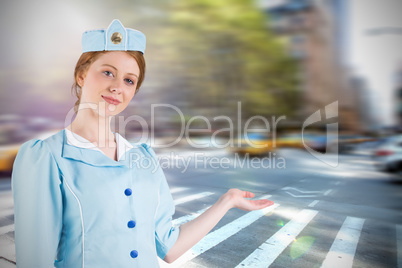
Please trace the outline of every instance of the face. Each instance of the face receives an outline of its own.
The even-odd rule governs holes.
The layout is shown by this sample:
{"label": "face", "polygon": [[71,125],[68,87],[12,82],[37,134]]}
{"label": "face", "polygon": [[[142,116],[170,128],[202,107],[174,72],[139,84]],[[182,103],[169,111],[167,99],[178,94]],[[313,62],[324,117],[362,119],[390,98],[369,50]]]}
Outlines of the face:
{"label": "face", "polygon": [[78,77],[78,82],[82,89],[81,94],[80,109],[85,109],[85,104],[89,104],[94,105],[94,111],[97,111],[101,116],[116,115],[123,111],[128,105],[135,93],[138,79],[140,72],[139,67],[135,59],[123,51],[115,51],[102,54],[96,61],[91,64],[86,73],[83,74]]}

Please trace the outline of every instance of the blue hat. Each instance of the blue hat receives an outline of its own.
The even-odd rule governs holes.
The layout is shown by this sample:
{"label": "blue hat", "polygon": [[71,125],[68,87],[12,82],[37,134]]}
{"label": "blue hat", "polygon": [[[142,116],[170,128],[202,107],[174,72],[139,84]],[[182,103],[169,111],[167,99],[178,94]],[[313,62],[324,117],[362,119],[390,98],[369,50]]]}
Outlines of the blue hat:
{"label": "blue hat", "polygon": [[140,31],[128,28],[125,28],[119,20],[114,19],[107,29],[93,30],[87,31],[83,33],[82,40],[82,53],[93,51],[141,51],[144,55],[146,43],[146,38],[144,34]]}

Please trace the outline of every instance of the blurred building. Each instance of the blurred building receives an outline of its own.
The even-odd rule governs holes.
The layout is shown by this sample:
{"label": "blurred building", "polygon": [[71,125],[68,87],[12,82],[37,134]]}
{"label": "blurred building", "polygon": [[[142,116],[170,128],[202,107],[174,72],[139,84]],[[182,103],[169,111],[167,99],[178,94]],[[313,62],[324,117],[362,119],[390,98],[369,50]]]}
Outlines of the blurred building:
{"label": "blurred building", "polygon": [[362,126],[362,130],[374,134],[378,132],[380,123],[375,117],[375,112],[372,107],[376,107],[372,97],[369,93],[369,87],[365,78],[355,76],[350,79],[352,91],[353,89],[358,97],[359,105],[356,107],[357,115],[358,116],[360,125]]}
{"label": "blurred building", "polygon": [[338,100],[339,118],[339,127],[341,131],[359,132],[366,127],[360,117],[361,103],[357,91],[354,87],[353,79],[350,77],[347,65],[348,42],[347,27],[348,23],[347,2],[343,0],[267,0],[260,2],[270,17],[270,24],[273,31],[287,40],[290,54],[298,60],[303,87],[303,107],[299,112],[299,120],[305,120],[307,116],[333,102]]}
{"label": "blurred building", "polygon": [[395,103],[394,105],[395,109],[396,123],[397,121],[398,131],[401,132],[402,132],[402,65],[401,67],[397,73],[396,76],[396,80],[395,99]]}

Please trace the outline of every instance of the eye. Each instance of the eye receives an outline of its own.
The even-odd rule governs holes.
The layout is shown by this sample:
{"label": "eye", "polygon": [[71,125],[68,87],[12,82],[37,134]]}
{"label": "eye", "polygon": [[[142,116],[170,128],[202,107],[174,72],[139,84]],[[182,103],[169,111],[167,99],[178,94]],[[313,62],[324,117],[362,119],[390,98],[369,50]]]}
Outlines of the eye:
{"label": "eye", "polygon": [[113,76],[113,73],[109,71],[105,71],[103,73],[107,76],[111,76],[109,77]]}
{"label": "eye", "polygon": [[128,84],[132,85],[136,84],[134,83],[136,82],[130,79],[126,78],[125,80]]}

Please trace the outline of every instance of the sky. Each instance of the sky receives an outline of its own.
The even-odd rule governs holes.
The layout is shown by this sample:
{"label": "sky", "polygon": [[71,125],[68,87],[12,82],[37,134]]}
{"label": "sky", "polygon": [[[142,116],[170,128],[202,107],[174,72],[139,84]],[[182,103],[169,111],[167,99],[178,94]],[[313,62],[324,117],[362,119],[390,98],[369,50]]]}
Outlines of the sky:
{"label": "sky", "polygon": [[[353,73],[365,79],[370,91],[370,96],[375,106],[370,111],[376,118],[379,121],[389,125],[396,122],[395,115],[395,98],[394,96],[397,86],[396,76],[399,71],[402,77],[402,22],[401,14],[402,10],[402,0],[350,0],[350,49],[348,55],[349,63],[352,69]],[[400,34],[390,33],[374,35],[366,33],[371,29],[385,28],[383,27],[400,27]]]}

